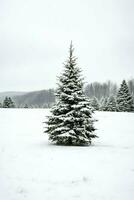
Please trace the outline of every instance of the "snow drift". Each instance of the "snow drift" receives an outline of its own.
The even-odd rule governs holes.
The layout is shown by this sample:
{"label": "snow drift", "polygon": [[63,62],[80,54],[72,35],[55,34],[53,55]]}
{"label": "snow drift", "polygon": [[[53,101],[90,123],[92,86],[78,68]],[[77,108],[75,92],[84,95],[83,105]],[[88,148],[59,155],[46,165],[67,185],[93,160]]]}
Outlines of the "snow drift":
{"label": "snow drift", "polygon": [[95,140],[93,145],[88,147],[78,147],[58,146],[49,144],[47,136],[43,134],[43,121],[45,120],[45,116],[49,115],[49,110],[37,109],[0,109],[0,199],[5,200],[55,200],[71,200],[76,199],[85,200],[130,200],[134,199],[134,192],[133,188],[134,184],[134,161],[133,157],[134,153],[134,113],[128,113],[96,112],[94,117],[99,120],[95,124],[97,129],[96,134],[100,137]]}

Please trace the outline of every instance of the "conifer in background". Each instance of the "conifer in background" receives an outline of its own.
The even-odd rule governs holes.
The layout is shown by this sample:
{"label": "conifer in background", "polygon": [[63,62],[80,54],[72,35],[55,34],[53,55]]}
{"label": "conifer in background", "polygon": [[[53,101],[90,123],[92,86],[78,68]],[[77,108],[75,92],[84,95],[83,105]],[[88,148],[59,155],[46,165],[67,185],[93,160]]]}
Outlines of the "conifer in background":
{"label": "conifer in background", "polygon": [[5,97],[4,101],[3,102],[3,108],[15,108],[15,104],[11,98],[9,97]]}
{"label": "conifer in background", "polygon": [[25,103],[24,108],[28,108],[28,105],[26,104]]}
{"label": "conifer in background", "polygon": [[7,97],[6,96],[3,102],[3,108],[9,108],[10,104],[9,102],[9,98]]}
{"label": "conifer in background", "polygon": [[107,97],[103,97],[105,98],[101,99],[101,103],[100,108],[101,111],[107,111],[107,107],[108,99]]}
{"label": "conifer in background", "polygon": [[107,111],[112,111],[116,112],[117,108],[116,110],[116,101],[114,96],[110,96],[108,99],[107,106]]}
{"label": "conifer in background", "polygon": [[8,98],[9,102],[9,108],[15,108],[15,104],[13,100],[12,101],[11,97]]}
{"label": "conifer in background", "polygon": [[134,102],[132,97],[129,91],[128,85],[127,84],[125,80],[123,80],[117,95],[117,111],[122,112],[133,112],[134,110]]}
{"label": "conifer in background", "polygon": [[103,107],[105,98],[103,97],[102,97],[99,102],[99,106],[100,104],[99,109],[101,111],[103,111]]}
{"label": "conifer in background", "polygon": [[78,60],[73,56],[73,52],[74,50],[71,42],[69,53],[69,57],[65,64],[64,65],[64,70],[63,74],[59,77],[59,82],[57,91],[56,95],[57,99],[55,107],[54,105],[51,111],[52,115],[48,118],[46,131],[45,131],[49,136],[49,140],[57,144],[64,145],[87,145],[91,144],[92,138],[98,137],[94,134],[95,129],[93,123],[94,123],[94,119],[92,117],[92,109],[91,109],[89,100],[85,97],[83,89],[83,80],[81,77],[81,71],[77,66],[76,60]]}
{"label": "conifer in background", "polygon": [[95,111],[99,110],[99,104],[98,99],[94,96],[92,100],[91,101],[91,105]]}

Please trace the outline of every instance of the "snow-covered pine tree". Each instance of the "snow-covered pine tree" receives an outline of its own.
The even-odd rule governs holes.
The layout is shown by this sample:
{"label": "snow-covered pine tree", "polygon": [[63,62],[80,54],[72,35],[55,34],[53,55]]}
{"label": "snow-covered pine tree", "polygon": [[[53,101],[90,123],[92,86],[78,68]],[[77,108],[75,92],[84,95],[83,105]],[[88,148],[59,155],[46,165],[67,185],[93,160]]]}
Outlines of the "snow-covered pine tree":
{"label": "snow-covered pine tree", "polygon": [[15,104],[14,103],[10,97],[5,97],[4,101],[3,102],[3,108],[15,108]]}
{"label": "snow-covered pine tree", "polygon": [[103,111],[103,107],[105,98],[104,99],[103,95],[99,102],[99,106],[100,104],[99,109],[101,111]]}
{"label": "snow-covered pine tree", "polygon": [[103,97],[105,98],[101,99],[101,103],[100,108],[101,111],[107,111],[107,107],[108,99],[107,97]]}
{"label": "snow-covered pine tree", "polygon": [[99,104],[98,99],[94,96],[91,101],[91,106],[92,106],[94,110],[99,110]]}
{"label": "snow-covered pine tree", "polygon": [[9,108],[15,108],[15,104],[13,100],[12,101],[11,97],[8,98],[9,102]]}
{"label": "snow-covered pine tree", "polygon": [[108,99],[107,105],[107,109],[105,110],[110,111],[114,111],[114,113],[117,109],[116,108],[116,101],[114,96],[110,96]]}
{"label": "snow-covered pine tree", "polygon": [[93,133],[95,129],[93,124],[94,120],[92,117],[92,111],[88,99],[85,97],[83,89],[83,80],[80,73],[81,71],[77,66],[76,59],[73,55],[74,50],[71,42],[69,52],[69,57],[67,61],[64,65],[64,70],[63,74],[59,77],[59,82],[57,92],[56,94],[57,98],[56,104],[53,107],[51,111],[52,115],[48,117],[47,125],[45,133],[46,132],[49,136],[49,140],[57,144],[64,145],[87,145],[91,144],[92,137],[93,138],[98,137]]}
{"label": "snow-covered pine tree", "polygon": [[130,112],[134,111],[134,102],[132,97],[129,91],[128,85],[127,84],[125,80],[123,80],[119,90],[117,94],[117,110],[120,112]]}
{"label": "snow-covered pine tree", "polygon": [[3,108],[9,108],[10,104],[9,102],[9,98],[7,97],[6,96],[3,102]]}
{"label": "snow-covered pine tree", "polygon": [[25,103],[24,108],[28,108],[28,105],[26,104]]}

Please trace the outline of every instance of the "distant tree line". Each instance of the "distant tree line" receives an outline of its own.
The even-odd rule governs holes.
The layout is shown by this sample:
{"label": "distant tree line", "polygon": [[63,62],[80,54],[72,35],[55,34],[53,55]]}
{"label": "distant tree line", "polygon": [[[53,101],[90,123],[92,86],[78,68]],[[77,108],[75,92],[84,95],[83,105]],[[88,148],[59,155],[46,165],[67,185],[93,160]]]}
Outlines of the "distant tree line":
{"label": "distant tree line", "polygon": [[43,90],[31,92],[27,93],[23,95],[16,96],[13,98],[16,103],[16,107],[21,108],[27,107],[30,108],[50,108],[55,102],[55,93],[54,89],[50,89],[46,90]]}
{"label": "distant tree line", "polygon": [[[108,81],[104,83],[95,82],[88,84],[85,88],[85,94],[90,98],[96,97],[99,101],[102,97],[110,97],[112,94],[112,96],[116,96],[117,92],[118,92],[119,86],[117,84],[110,81]],[[132,79],[128,81],[127,84],[131,95],[134,96],[134,79]]]}
{"label": "distant tree line", "polygon": [[[121,84],[120,87],[114,94],[112,89],[110,93],[110,89],[113,88],[111,89],[115,88],[115,86],[109,82],[107,85],[107,90],[104,90],[108,92],[107,95],[101,96],[101,98],[98,98],[95,96],[90,97],[90,103],[91,107],[95,110],[105,111],[109,111],[126,112],[134,112],[134,98],[133,94],[134,88],[134,84],[129,84],[133,82],[128,82],[128,85],[127,83],[124,79]],[[130,85],[132,86],[130,90]],[[113,87],[109,87],[110,86],[111,86]]]}
{"label": "distant tree line", "polygon": [[10,98],[12,97],[5,97],[4,101],[2,102],[4,103],[0,103],[0,108],[15,108],[15,102]]}
{"label": "distant tree line", "polygon": [[[133,112],[133,106],[128,107],[128,104],[133,104],[134,100],[134,79],[132,79],[126,82],[124,79],[120,87],[116,84],[110,81],[103,83],[96,82],[86,85],[84,92],[89,98],[90,103],[94,110],[109,111],[124,111]],[[29,93],[21,96],[16,97],[11,99],[11,97],[5,97],[3,103],[0,103],[0,107],[7,108],[15,108],[13,107],[20,108],[50,108],[55,102],[55,93],[54,89],[48,89],[50,90],[45,90],[34,92]],[[126,101],[127,98],[127,103]]]}
{"label": "distant tree line", "polygon": [[111,95],[116,95],[117,91],[117,84],[113,83],[110,81],[103,83],[96,82],[88,84],[85,89],[85,94],[90,98],[96,97],[99,101],[102,97],[109,97]]}

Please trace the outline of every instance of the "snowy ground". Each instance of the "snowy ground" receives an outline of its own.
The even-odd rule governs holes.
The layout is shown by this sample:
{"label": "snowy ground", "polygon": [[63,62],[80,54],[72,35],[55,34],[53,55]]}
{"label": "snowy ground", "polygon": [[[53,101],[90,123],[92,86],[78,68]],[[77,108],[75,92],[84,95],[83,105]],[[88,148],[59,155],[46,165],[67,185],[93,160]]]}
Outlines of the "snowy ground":
{"label": "snowy ground", "polygon": [[44,109],[0,109],[0,200],[71,200],[75,199],[86,200],[134,200],[134,113],[125,113],[97,112],[94,116],[100,121],[96,122],[96,126],[98,129],[96,132],[100,138],[95,140],[94,145],[87,147],[71,147],[50,145],[47,140],[47,136],[43,135],[43,126],[42,122],[45,120],[45,116],[48,115],[49,111]]}

